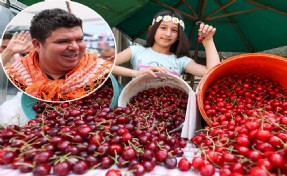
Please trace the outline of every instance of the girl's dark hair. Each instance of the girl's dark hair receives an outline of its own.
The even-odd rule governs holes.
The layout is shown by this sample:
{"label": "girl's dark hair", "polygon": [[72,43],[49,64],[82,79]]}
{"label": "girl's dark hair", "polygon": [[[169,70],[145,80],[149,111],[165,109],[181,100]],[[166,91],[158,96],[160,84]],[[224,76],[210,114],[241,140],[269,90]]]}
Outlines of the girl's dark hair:
{"label": "girl's dark hair", "polygon": [[[170,51],[171,52],[177,56],[178,58],[181,57],[186,56],[191,57],[191,55],[189,51],[189,46],[186,35],[182,27],[178,23],[178,40],[171,46]],[[152,47],[154,43],[155,42],[154,37],[159,26],[162,21],[162,19],[160,22],[156,22],[153,24],[149,30],[146,41],[146,43],[145,47]],[[155,20],[158,16],[162,16],[169,15],[172,17],[176,17],[180,20],[183,20],[181,16],[181,15],[176,12],[168,10],[167,10],[157,13],[154,17]]]}
{"label": "girl's dark hair", "polygon": [[68,12],[62,9],[56,8],[54,9],[50,9],[44,10],[39,13],[33,17],[31,22],[30,31],[31,37],[36,39],[43,44],[48,37],[50,36],[53,31],[57,29],[62,27],[69,28],[77,27],[78,26],[82,28],[82,20],[74,15],[74,14]]}

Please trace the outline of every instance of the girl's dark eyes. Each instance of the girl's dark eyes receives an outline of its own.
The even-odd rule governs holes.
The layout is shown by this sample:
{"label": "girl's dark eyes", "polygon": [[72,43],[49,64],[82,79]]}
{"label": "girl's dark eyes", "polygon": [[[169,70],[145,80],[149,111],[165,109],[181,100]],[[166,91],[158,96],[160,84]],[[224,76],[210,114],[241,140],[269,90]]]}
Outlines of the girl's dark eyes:
{"label": "girl's dark eyes", "polygon": [[[166,30],[167,28],[168,27],[162,26],[160,26],[160,29]],[[171,29],[173,33],[174,32],[178,32],[178,29]]]}

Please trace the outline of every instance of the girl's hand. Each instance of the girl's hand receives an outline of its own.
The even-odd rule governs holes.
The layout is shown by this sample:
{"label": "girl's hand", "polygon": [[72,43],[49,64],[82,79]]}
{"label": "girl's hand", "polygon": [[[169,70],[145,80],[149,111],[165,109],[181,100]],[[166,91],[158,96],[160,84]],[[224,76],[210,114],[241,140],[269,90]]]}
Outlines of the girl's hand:
{"label": "girl's hand", "polygon": [[21,33],[15,32],[17,33],[14,33],[12,38],[9,42],[6,49],[13,53],[13,54],[18,53],[25,53],[31,51],[33,48],[33,46],[31,42],[31,37],[28,31],[24,32],[24,31],[19,32]]}
{"label": "girl's hand", "polygon": [[162,67],[151,67],[149,68],[137,71],[135,76],[137,77],[138,76],[145,74],[149,74],[154,77],[158,77],[157,76],[155,73],[155,72],[166,73],[164,74],[169,74],[169,72],[166,68]]}
{"label": "girl's hand", "polygon": [[207,24],[201,23],[199,28],[198,31],[198,36],[203,39],[203,41],[209,40],[212,39],[216,31],[216,27],[215,29],[214,27]]}

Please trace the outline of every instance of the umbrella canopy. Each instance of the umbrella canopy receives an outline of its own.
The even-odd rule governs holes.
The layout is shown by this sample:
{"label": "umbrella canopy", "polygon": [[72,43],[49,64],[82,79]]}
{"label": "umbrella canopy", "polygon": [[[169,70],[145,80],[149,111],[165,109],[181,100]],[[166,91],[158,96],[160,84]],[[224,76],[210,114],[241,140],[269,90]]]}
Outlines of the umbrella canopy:
{"label": "umbrella canopy", "polygon": [[[173,10],[179,13],[183,16],[185,23],[185,31],[191,43],[191,50],[203,50],[202,45],[197,45],[197,27],[196,22],[201,21],[211,25],[218,29],[214,38],[218,51],[227,52],[256,52],[287,45],[287,0],[281,0],[272,1],[268,0],[182,0],[126,0],[122,1],[116,0],[84,0],[86,1],[75,0],[78,2],[88,6],[101,15],[108,23],[111,27],[115,27],[128,36],[132,40],[139,39],[145,39],[148,28],[151,24],[153,16],[158,12],[167,9]],[[37,0],[18,0],[21,2],[28,5],[38,2]]]}

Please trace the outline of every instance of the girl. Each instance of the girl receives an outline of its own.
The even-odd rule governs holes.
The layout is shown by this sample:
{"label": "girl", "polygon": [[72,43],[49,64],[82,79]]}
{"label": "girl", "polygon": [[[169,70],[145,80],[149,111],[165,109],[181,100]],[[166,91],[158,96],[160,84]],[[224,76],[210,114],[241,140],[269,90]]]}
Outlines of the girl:
{"label": "girl", "polygon": [[[155,77],[157,76],[154,72],[170,73],[179,76],[185,71],[196,76],[204,76],[210,68],[220,63],[219,57],[213,39],[216,29],[206,24],[201,23],[197,34],[204,40],[202,42],[205,48],[206,52],[207,65],[206,66],[195,63],[191,58],[189,51],[189,47],[187,42],[187,38],[184,32],[184,23],[181,16],[177,13],[172,11],[163,11],[156,14],[150,27],[145,46],[131,46],[120,53],[116,57],[116,64],[113,70],[113,74],[128,77],[136,77],[143,74],[150,74]],[[133,69],[124,68],[118,65],[128,62],[129,60]]]}

